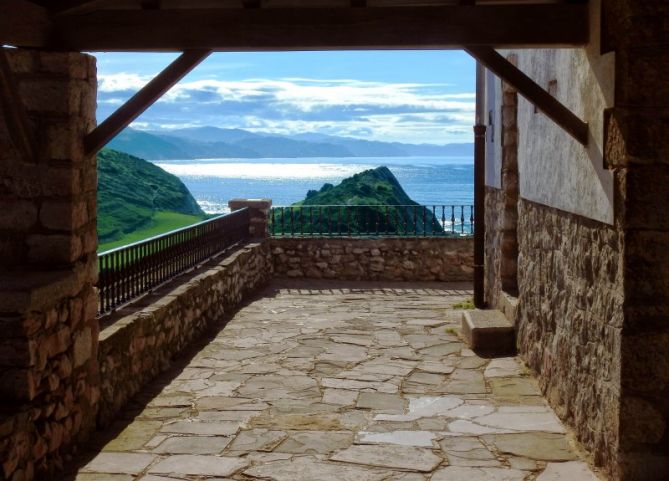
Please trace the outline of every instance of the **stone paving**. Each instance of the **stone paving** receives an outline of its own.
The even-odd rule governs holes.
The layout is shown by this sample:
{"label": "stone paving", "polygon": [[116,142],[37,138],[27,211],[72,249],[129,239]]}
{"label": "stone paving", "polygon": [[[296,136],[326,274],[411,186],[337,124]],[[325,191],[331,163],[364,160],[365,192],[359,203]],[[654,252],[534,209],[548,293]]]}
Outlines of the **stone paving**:
{"label": "stone paving", "polygon": [[128,408],[125,418],[92,445],[94,449],[71,479],[78,481],[268,480],[277,481],[594,481],[598,479],[578,456],[562,424],[542,398],[536,384],[516,358],[483,359],[468,349],[457,336],[461,312],[452,306],[471,297],[469,286],[448,284],[284,283],[277,281],[250,304],[242,308],[216,336],[147,389]]}

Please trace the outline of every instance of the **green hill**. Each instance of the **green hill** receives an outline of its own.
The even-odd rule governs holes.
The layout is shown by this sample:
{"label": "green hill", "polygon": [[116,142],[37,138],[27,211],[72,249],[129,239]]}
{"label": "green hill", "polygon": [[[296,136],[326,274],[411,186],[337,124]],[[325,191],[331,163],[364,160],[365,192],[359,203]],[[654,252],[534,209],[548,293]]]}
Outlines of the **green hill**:
{"label": "green hill", "polygon": [[[347,233],[345,232],[370,234],[379,233],[405,235],[442,234],[443,229],[438,220],[431,211],[412,200],[406,193],[396,178],[386,166],[376,168],[364,171],[344,180],[338,185],[326,184],[318,191],[312,190],[307,193],[306,199],[293,205],[302,207],[317,206],[342,206],[329,208],[307,208],[293,211],[293,222],[297,223],[296,215],[301,215],[302,232]],[[284,218],[284,230],[288,224]],[[355,208],[345,208],[349,206],[359,206]]]}
{"label": "green hill", "polygon": [[[120,152],[104,148],[98,155],[98,236],[100,244],[107,244],[112,241],[118,240],[138,230],[145,230],[155,235],[161,230],[166,231],[204,218],[204,213],[183,183],[175,176],[166,172],[148,161]],[[167,228],[161,229],[154,224],[159,220]]]}

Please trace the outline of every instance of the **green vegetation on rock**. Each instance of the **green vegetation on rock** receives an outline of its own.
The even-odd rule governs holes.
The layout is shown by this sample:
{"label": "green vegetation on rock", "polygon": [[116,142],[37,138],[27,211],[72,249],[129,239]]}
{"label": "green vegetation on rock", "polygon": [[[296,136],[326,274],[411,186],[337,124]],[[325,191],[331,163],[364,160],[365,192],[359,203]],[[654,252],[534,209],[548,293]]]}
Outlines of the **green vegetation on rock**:
{"label": "green vegetation on rock", "polygon": [[175,176],[166,172],[148,161],[117,151],[105,149],[98,154],[98,195],[97,199],[98,237],[100,244],[108,247],[110,242],[124,240],[130,242],[142,239],[135,234],[130,241],[126,236],[141,230],[146,231],[148,237],[201,220],[206,216],[184,184]]}
{"label": "green vegetation on rock", "polygon": [[[304,200],[292,205],[301,207],[318,206],[344,206],[344,207],[301,209],[292,214],[302,216],[298,221],[302,224],[301,231],[308,232],[367,234],[379,233],[401,235],[444,234],[443,228],[430,209],[424,207],[412,200],[406,193],[396,178],[386,166],[364,171],[342,181],[339,185],[326,184],[318,191],[310,190]],[[347,206],[358,206],[352,209]]]}

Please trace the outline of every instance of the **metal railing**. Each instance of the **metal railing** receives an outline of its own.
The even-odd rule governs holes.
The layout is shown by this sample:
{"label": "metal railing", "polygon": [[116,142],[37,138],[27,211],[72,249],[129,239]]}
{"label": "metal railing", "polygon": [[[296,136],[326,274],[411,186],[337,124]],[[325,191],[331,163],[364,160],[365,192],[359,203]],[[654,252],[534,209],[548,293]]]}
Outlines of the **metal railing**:
{"label": "metal railing", "polygon": [[210,219],[188,227],[176,230],[132,244],[98,254],[98,314],[107,313],[151,290],[212,257],[248,237],[250,217],[248,207],[232,213]]}
{"label": "metal railing", "polygon": [[305,236],[344,237],[367,236],[442,237],[469,236],[473,234],[474,218],[474,205],[308,205],[298,206],[275,207],[270,210],[268,222],[270,235],[275,237],[286,236]]}

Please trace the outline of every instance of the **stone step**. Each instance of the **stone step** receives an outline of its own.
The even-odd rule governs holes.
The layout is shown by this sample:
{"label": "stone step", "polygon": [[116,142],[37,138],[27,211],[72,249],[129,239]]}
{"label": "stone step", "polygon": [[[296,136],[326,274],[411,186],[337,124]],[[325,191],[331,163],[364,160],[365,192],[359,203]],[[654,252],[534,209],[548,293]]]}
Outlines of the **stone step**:
{"label": "stone step", "polygon": [[504,314],[507,319],[511,324],[515,326],[516,320],[516,314],[518,302],[518,298],[511,295],[505,292],[501,292],[499,307]]}
{"label": "stone step", "polygon": [[477,310],[469,310],[464,312],[462,322],[462,332],[471,349],[479,353],[484,353],[488,355],[496,355],[513,354],[515,351],[515,332],[513,326],[502,312],[498,310]]}

